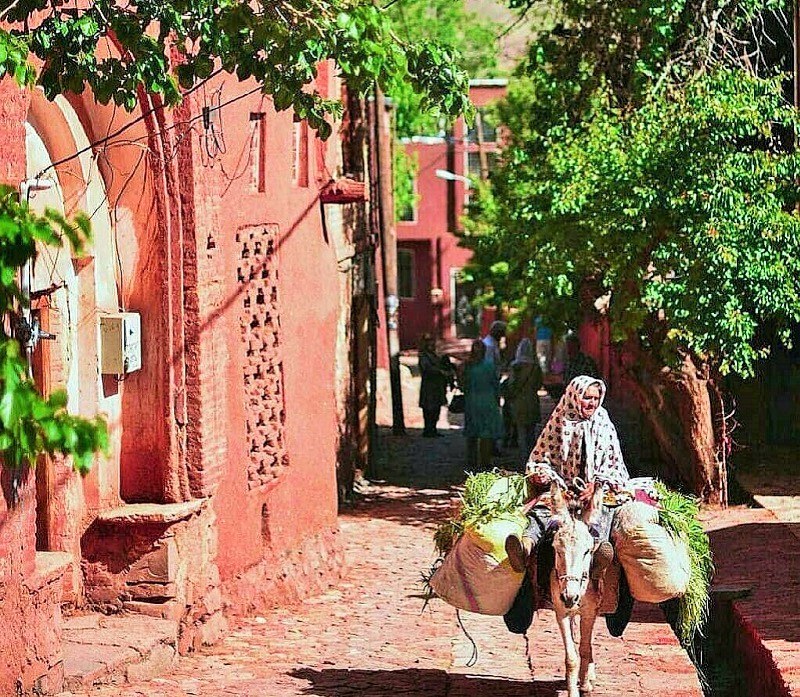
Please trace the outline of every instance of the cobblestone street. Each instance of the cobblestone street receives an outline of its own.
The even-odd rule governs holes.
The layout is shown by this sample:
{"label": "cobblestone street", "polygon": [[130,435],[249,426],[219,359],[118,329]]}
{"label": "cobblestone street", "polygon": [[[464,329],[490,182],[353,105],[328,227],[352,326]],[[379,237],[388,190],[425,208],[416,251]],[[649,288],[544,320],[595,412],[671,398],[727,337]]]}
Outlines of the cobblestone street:
{"label": "cobblestone street", "polygon": [[[382,483],[373,482],[350,510],[341,515],[341,531],[349,568],[345,582],[297,607],[242,620],[221,643],[181,659],[173,672],[139,684],[103,687],[76,697],[204,696],[290,697],[304,695],[323,697],[422,695],[433,697],[554,697],[563,693],[563,651],[551,611],[543,611],[537,617],[528,638],[507,633],[501,618],[462,614],[464,626],[476,641],[479,653],[476,666],[466,667],[473,648],[459,627],[454,609],[436,600],[422,613],[421,574],[433,562],[431,532],[445,514],[458,490],[448,485],[463,480],[461,431],[449,430],[441,439],[424,439],[413,429],[405,439],[383,435]],[[700,695],[700,690],[692,667],[659,614],[639,612],[622,640],[610,638],[603,625],[597,631],[598,697],[622,695]]]}

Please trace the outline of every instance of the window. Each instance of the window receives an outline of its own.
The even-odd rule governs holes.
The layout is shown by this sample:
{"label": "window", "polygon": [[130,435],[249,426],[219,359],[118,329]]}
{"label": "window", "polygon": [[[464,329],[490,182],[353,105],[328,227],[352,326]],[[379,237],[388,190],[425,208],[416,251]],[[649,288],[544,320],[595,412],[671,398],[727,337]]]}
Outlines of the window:
{"label": "window", "polygon": [[397,252],[398,294],[400,298],[411,299],[415,299],[415,266],[414,249],[399,248]]}
{"label": "window", "polygon": [[251,129],[250,159],[251,171],[251,190],[261,192],[266,191],[266,150],[265,146],[266,134],[266,121],[264,113],[250,113]]}
{"label": "window", "polygon": [[478,126],[482,125],[483,143],[495,143],[497,140],[497,126],[493,121],[491,116],[487,116],[485,109],[478,109],[474,124],[468,129],[467,138],[470,143],[476,143],[480,142],[478,136]]}
{"label": "window", "polygon": [[[481,170],[480,153],[476,151],[468,152],[467,167],[467,175],[470,179],[477,180],[481,180]],[[496,165],[497,152],[487,152],[486,154],[488,173],[490,176]]]}
{"label": "window", "polygon": [[416,204],[418,199],[417,188],[417,182],[416,177],[411,177],[408,187],[409,190],[400,192],[401,196],[401,201],[397,208],[397,220],[403,222],[414,222],[416,219]]}
{"label": "window", "polygon": [[296,117],[293,125],[292,148],[292,180],[295,185],[299,187],[308,187],[309,181],[309,162],[308,139],[308,125],[306,121],[302,121]]}

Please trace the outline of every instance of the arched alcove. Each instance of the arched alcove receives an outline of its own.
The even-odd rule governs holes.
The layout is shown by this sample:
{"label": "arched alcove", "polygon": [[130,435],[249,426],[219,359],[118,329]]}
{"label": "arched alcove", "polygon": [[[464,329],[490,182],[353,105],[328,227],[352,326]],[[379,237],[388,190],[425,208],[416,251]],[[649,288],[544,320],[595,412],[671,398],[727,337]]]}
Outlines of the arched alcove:
{"label": "arched alcove", "polygon": [[89,144],[89,140],[72,106],[63,98],[50,102],[37,90],[32,97],[26,125],[26,171],[29,178],[38,176],[52,180],[51,189],[33,194],[29,202],[34,209],[54,208],[68,217],[81,210],[91,217],[92,238],[80,256],[68,246],[39,246],[32,279],[33,307],[44,328],[57,336],[54,340],[41,342],[34,355],[34,377],[44,393],[58,389],[67,390],[69,412],[88,417],[102,414],[108,422],[111,438],[110,456],[98,456],[90,474],[83,481],[71,471],[70,464],[54,459],[44,459],[37,468],[37,548],[49,551],[68,551],[79,559],[84,510],[119,503],[119,464],[121,396],[118,389],[105,390],[99,368],[100,349],[99,316],[119,309],[114,233],[106,195],[105,182]]}

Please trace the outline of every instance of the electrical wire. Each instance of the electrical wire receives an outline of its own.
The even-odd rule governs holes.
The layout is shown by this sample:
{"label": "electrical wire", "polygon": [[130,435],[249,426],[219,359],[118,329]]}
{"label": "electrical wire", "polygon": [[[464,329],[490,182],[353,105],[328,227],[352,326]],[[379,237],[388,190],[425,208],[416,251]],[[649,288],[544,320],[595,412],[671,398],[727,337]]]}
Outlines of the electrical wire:
{"label": "electrical wire", "polygon": [[[40,177],[49,170],[72,160],[88,151],[93,150],[96,146],[101,145],[117,137],[145,119],[159,108],[164,108],[155,106],[143,112],[136,118],[118,129],[112,133],[109,133],[104,137],[93,142],[69,155],[51,163],[37,174],[36,178]],[[218,69],[199,83],[182,94],[183,98],[191,94],[222,72],[222,69]]]}

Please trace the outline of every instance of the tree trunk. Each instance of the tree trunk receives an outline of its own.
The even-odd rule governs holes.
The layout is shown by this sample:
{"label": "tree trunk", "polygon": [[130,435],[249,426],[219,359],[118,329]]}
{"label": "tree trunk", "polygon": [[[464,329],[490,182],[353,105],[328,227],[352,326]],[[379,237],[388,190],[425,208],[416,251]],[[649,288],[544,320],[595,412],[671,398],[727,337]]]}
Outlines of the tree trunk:
{"label": "tree trunk", "polygon": [[727,504],[724,458],[719,460],[718,435],[715,428],[714,416],[717,410],[712,403],[712,396],[718,393],[711,382],[708,366],[690,355],[685,355],[680,365],[672,369],[662,367],[648,354],[637,350],[634,365],[628,367],[627,374],[643,415],[659,447],[659,455],[664,468],[663,477],[674,484],[679,484],[705,501]]}

